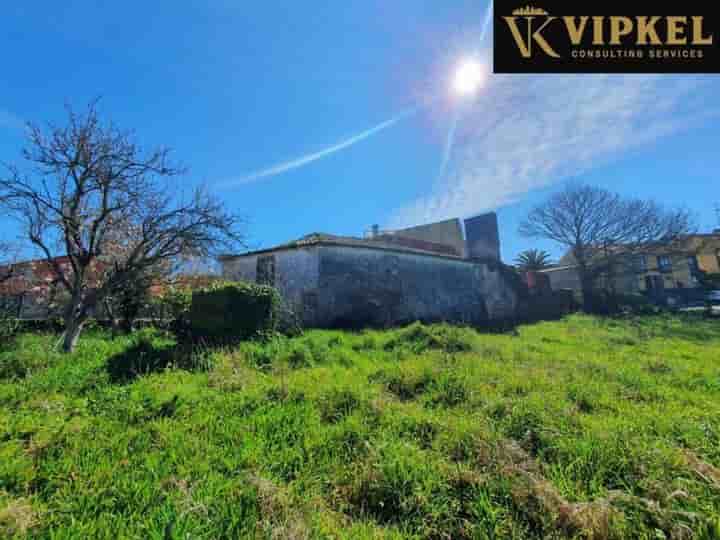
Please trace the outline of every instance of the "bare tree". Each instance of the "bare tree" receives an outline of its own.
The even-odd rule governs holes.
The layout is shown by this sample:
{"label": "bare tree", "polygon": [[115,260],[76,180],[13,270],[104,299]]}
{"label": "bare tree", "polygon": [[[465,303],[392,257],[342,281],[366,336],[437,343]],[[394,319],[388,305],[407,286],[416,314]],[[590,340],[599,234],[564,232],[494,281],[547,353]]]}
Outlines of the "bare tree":
{"label": "bare tree", "polygon": [[578,272],[585,310],[593,310],[594,289],[600,276],[606,277],[605,283],[611,284],[618,268],[630,263],[635,255],[660,247],[671,248],[682,236],[692,231],[692,218],[688,211],[682,209],[668,210],[653,201],[637,199],[626,199],[615,193],[594,186],[570,183],[565,188],[534,208],[520,226],[520,233],[532,237],[549,239],[562,245],[569,250]]}
{"label": "bare tree", "polygon": [[[72,352],[85,323],[107,296],[159,264],[174,264],[186,256],[209,257],[222,248],[230,248],[243,240],[238,231],[239,219],[204,189],[198,188],[185,195],[179,186],[184,170],[171,164],[167,148],[145,151],[134,142],[132,134],[101,120],[94,102],[80,115],[67,107],[68,119],[64,126],[49,125],[44,129],[29,124],[28,143],[22,153],[27,169],[21,170],[18,166],[7,165],[7,174],[0,178],[0,204],[21,223],[25,234],[32,244],[41,251],[69,298],[64,311],[65,328],[63,350]],[[59,256],[67,257],[67,270],[61,263]]]}

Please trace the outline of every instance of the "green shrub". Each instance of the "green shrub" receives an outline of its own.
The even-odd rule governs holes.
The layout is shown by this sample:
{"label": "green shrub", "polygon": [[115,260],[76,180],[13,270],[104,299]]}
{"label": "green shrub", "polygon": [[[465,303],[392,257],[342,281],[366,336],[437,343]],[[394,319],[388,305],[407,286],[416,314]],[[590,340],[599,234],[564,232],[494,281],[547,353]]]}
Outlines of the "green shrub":
{"label": "green shrub", "polygon": [[217,282],[206,288],[193,292],[189,316],[191,334],[193,340],[216,341],[232,341],[265,335],[276,330],[280,300],[279,293],[272,287],[243,282]]}
{"label": "green shrub", "polygon": [[620,310],[626,312],[642,315],[647,315],[652,314],[658,311],[658,308],[645,296],[638,294],[618,294],[616,300]]}
{"label": "green shrub", "polygon": [[174,333],[179,340],[186,340],[190,334],[190,322],[189,318],[192,299],[192,290],[190,287],[177,285],[170,285],[158,299],[153,302],[152,310],[156,320],[168,325],[169,329]]}

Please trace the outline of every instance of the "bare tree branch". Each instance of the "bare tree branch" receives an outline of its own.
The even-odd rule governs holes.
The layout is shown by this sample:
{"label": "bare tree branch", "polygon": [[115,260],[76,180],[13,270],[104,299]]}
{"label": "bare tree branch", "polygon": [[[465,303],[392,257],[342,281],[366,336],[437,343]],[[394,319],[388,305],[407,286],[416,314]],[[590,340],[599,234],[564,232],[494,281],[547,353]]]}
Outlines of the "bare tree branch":
{"label": "bare tree branch", "polygon": [[[168,148],[145,151],[134,142],[132,133],[120,130],[111,123],[100,120],[96,103],[92,103],[80,114],[67,107],[67,122],[61,126],[29,126],[27,145],[22,153],[27,169],[21,170],[17,165],[6,165],[6,174],[0,177],[0,206],[20,222],[27,238],[40,250],[70,298],[65,312],[66,334],[64,342],[65,351],[73,348],[85,321],[104,300],[132,280],[158,267],[172,268],[185,258],[193,256],[207,257],[222,248],[231,249],[242,242],[242,236],[238,231],[241,221],[205,189],[198,188],[187,191],[177,188],[185,169],[170,163]],[[59,255],[67,257],[69,270],[64,270],[58,259]]]}
{"label": "bare tree branch", "polygon": [[599,277],[603,275],[608,276],[620,266],[629,264],[634,255],[655,250],[660,247],[669,251],[687,234],[693,230],[693,220],[690,213],[685,209],[667,210],[655,202],[638,199],[624,199],[619,195],[597,187],[581,184],[571,183],[547,201],[535,207],[521,224],[519,230],[525,236],[548,239],[563,245],[569,252],[577,267],[586,307],[590,308],[592,292]]}

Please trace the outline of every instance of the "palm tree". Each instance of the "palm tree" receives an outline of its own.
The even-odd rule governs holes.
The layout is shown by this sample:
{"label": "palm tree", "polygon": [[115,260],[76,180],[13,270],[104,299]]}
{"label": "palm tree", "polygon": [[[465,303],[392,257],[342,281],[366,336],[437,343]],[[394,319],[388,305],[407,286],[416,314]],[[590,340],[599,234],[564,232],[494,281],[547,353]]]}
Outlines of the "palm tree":
{"label": "palm tree", "polygon": [[551,255],[546,251],[534,249],[530,249],[522,252],[516,257],[515,261],[518,268],[523,271],[537,271],[545,269],[552,266]]}

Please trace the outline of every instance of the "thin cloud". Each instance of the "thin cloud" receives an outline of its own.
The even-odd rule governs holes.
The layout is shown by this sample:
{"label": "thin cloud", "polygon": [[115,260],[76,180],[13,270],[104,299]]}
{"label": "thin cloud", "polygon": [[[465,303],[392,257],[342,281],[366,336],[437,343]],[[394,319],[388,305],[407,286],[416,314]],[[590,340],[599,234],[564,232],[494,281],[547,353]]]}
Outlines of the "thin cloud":
{"label": "thin cloud", "polygon": [[649,75],[589,75],[549,76],[495,75],[460,123],[452,159],[444,179],[428,188],[428,194],[399,209],[391,216],[389,226],[398,227],[487,211],[515,201],[531,191],[588,171],[631,150],[700,123],[720,112],[706,97],[720,86],[714,79]]}
{"label": "thin cloud", "polygon": [[230,187],[245,184],[267,177],[275,176],[304,166],[347,148],[364,140],[379,132],[391,127],[401,120],[418,112],[422,105],[417,105],[404,110],[385,121],[371,128],[357,134],[317,152],[313,153],[263,169],[253,172],[242,177],[218,183],[217,187]]}

